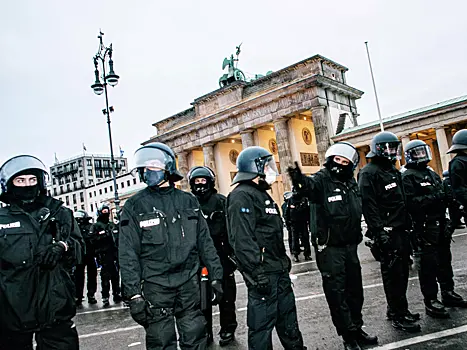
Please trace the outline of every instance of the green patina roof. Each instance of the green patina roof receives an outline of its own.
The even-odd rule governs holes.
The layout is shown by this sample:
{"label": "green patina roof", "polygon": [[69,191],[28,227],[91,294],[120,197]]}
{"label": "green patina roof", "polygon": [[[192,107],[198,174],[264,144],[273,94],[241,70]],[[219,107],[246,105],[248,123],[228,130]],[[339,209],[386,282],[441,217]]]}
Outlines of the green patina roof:
{"label": "green patina roof", "polygon": [[[397,120],[406,118],[418,114],[427,112],[448,106],[467,101],[467,95],[466,95],[444,101],[431,105],[412,110],[386,118],[383,118],[383,123],[393,122]],[[337,137],[364,129],[379,125],[379,120],[375,120],[373,121],[350,128],[344,130],[340,133],[334,136]]]}

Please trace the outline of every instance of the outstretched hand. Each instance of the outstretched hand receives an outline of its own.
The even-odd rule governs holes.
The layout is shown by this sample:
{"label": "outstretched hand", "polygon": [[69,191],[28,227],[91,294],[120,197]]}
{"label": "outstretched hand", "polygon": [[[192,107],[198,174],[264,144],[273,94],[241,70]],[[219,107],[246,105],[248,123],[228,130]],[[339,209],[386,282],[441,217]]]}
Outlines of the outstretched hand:
{"label": "outstretched hand", "polygon": [[301,188],[302,186],[303,179],[303,175],[300,168],[298,163],[294,161],[295,167],[290,167],[290,165],[287,169],[287,172],[291,180],[294,187]]}

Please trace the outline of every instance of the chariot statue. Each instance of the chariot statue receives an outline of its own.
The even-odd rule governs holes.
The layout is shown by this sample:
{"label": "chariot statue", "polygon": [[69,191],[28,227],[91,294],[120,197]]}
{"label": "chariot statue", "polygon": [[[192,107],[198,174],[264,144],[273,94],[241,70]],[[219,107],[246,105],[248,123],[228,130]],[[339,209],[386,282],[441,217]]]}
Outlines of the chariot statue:
{"label": "chariot statue", "polygon": [[224,75],[219,79],[219,84],[221,88],[226,86],[236,81],[246,81],[245,74],[241,70],[236,67],[236,62],[239,61],[238,57],[241,51],[241,44],[236,47],[236,57],[235,59],[233,53],[230,57],[230,59],[226,58],[225,57],[222,66],[223,71],[227,66],[228,70]]}

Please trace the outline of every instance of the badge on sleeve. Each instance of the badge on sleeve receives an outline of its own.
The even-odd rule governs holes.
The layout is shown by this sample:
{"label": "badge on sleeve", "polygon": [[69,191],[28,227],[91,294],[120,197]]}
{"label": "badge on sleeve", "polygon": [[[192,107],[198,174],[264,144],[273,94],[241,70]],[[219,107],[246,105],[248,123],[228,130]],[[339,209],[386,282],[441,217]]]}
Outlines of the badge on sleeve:
{"label": "badge on sleeve", "polygon": [[248,213],[251,211],[249,210],[251,209],[242,207],[240,210],[241,213]]}

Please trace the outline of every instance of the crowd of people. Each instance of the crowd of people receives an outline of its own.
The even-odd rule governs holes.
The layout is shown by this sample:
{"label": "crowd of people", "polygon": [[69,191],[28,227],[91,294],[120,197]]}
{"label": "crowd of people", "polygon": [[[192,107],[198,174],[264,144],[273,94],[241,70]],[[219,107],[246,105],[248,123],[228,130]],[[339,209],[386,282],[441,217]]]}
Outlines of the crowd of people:
{"label": "crowd of people", "polygon": [[347,350],[359,350],[362,345],[377,344],[378,338],[363,331],[362,307],[364,302],[362,275],[357,249],[363,239],[362,214],[367,226],[371,249],[380,264],[387,305],[387,317],[394,328],[407,332],[420,332],[420,314],[410,312],[407,294],[410,254],[419,256],[419,279],[427,316],[438,318],[450,317],[444,306],[467,308],[467,303],[454,289],[451,249],[451,239],[467,204],[467,129],[455,133],[449,153],[455,153],[444,181],[427,165],[432,159],[430,147],[422,140],[414,140],[405,145],[405,164],[403,173],[394,166],[401,155],[401,143],[393,133],[382,132],[373,137],[367,157],[370,161],[354,178],[360,155],[351,143],[339,142],[331,145],[325,155],[325,167],[310,176],[304,175],[297,163],[286,170],[294,189],[284,195],[285,203],[281,211],[268,192],[278,176],[273,154],[258,146],[245,148],[237,158],[237,172],[232,182],[235,187],[227,197],[216,192],[216,174],[206,166],[193,167],[187,175],[192,193],[177,189],[174,184],[185,177],[177,170],[175,154],[168,146],[158,142],[145,145],[134,152],[137,173],[148,186],[128,199],[118,217],[118,226],[111,218],[111,208],[106,203],[99,208],[96,223],[83,211],[72,212],[46,193],[47,169],[39,159],[26,155],[12,157],[0,167],[0,200],[8,205],[0,211],[0,350],[31,350],[34,335],[38,350],[79,349],[78,333],[72,320],[83,300],[86,280],[88,304],[96,304],[97,272],[100,265],[103,305],[108,307],[111,287],[114,303],[128,302],[132,318],[146,330],[146,349],[204,349],[213,342],[212,305],[218,304],[220,313],[219,345],[234,343],[237,325],[235,270],[242,274],[248,293],[247,321],[249,349],[272,349],[272,332],[275,328],[283,348],[290,350],[306,350],[300,329],[290,274],[292,264],[284,245],[284,221],[289,235],[289,249],[296,263],[302,251],[305,259],[310,261],[313,248],[333,323]]}

